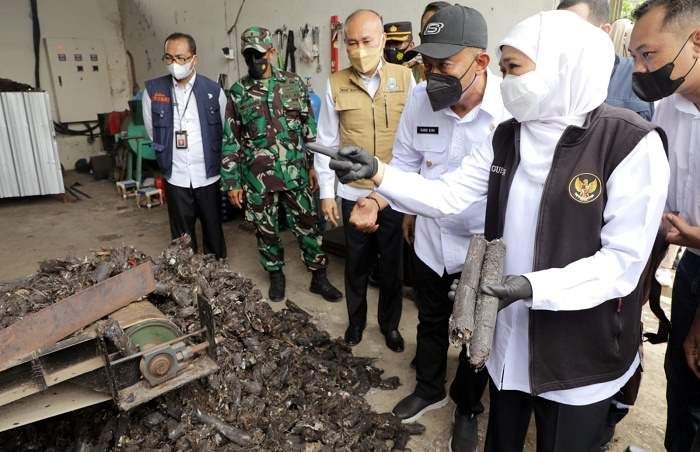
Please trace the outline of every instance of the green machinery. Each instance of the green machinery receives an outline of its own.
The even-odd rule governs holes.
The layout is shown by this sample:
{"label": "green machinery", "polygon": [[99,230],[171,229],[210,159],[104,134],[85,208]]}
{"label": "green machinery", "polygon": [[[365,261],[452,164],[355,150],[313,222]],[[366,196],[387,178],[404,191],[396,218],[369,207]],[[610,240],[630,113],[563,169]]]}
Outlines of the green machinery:
{"label": "green machinery", "polygon": [[142,112],[142,104],[141,100],[132,100],[128,102],[131,114],[122,125],[122,130],[120,134],[116,136],[116,142],[122,142],[126,143],[126,147],[129,151],[126,156],[126,179],[134,180],[140,183],[143,181],[142,169],[143,167],[143,160],[155,160],[155,153],[152,146],[152,142],[148,135],[144,124]]}
{"label": "green machinery", "polygon": [[26,316],[0,331],[0,432],[89,406],[112,400],[120,410],[127,411],[161,395],[217,372],[217,346],[224,338],[215,335],[214,315],[208,300],[198,288],[192,290],[199,316],[199,325],[184,334],[171,319],[144,298],[156,288],[152,262],[147,262],[108,279]]}

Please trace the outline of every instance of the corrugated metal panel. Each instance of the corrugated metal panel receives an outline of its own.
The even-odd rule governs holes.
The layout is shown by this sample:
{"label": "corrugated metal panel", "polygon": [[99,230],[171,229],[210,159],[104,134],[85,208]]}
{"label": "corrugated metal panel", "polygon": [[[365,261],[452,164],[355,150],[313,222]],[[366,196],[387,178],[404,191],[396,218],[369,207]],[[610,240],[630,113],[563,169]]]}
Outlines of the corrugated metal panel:
{"label": "corrugated metal panel", "polygon": [[10,140],[4,110],[0,103],[0,197],[4,198],[11,197],[16,197],[20,195],[15,166],[12,156]]}
{"label": "corrugated metal panel", "polygon": [[55,136],[55,131],[50,113],[49,97],[47,93],[23,93],[34,152],[34,158],[39,179],[41,194],[48,194],[63,193],[64,189]]}
{"label": "corrugated metal panel", "polygon": [[11,149],[19,184],[20,196],[28,196],[40,194],[39,180],[34,161],[33,150],[27,121],[27,117],[22,93],[4,93],[1,98],[10,139]]}
{"label": "corrugated metal panel", "polygon": [[33,92],[29,93],[0,93],[0,166],[0,175],[8,181],[0,181],[0,197],[27,196],[63,193],[64,189],[48,96],[47,93]]}

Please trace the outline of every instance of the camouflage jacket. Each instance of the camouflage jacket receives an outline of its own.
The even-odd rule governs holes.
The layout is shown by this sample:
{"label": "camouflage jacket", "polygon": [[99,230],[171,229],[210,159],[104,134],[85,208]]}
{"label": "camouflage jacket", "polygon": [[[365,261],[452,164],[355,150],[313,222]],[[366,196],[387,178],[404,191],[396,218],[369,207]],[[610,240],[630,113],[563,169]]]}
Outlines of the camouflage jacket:
{"label": "camouflage jacket", "polygon": [[308,156],[302,148],[302,143],[316,141],[316,123],[311,109],[307,87],[297,75],[273,68],[273,76],[267,79],[258,80],[246,76],[233,85],[229,92],[231,100],[227,107],[222,154],[222,186],[225,191],[242,188],[258,193],[287,190],[307,186],[309,181],[308,171],[312,166],[312,157]]}

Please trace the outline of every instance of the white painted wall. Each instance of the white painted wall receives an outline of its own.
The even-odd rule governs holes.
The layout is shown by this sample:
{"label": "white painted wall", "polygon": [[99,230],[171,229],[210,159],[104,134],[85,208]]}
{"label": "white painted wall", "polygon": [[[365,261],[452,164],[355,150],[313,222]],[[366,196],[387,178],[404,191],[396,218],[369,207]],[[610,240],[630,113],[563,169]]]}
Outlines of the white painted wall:
{"label": "white painted wall", "polygon": [[[414,37],[417,42],[420,16],[427,0],[377,0],[365,2],[341,0],[246,0],[236,29],[228,36],[226,32],[232,25],[243,0],[119,0],[126,46],[134,56],[137,79],[141,85],[144,80],[164,74],[165,70],[159,59],[163,51],[163,40],[170,32],[179,31],[194,35],[198,45],[199,71],[215,81],[219,73],[227,73],[230,84],[247,72],[243,59],[231,61],[225,59],[220,49],[227,46],[239,49],[240,34],[246,28],[253,25],[264,26],[272,31],[283,26],[294,29],[297,48],[301,45],[299,28],[305,24],[320,26],[322,73],[316,74],[315,63],[307,65],[297,61],[297,73],[303,77],[311,75],[312,85],[319,94],[325,91],[325,82],[329,74],[330,49],[329,40],[329,23],[331,15],[338,15],[343,19],[356,9],[366,7],[373,8],[384,17],[385,22],[412,20],[414,30]],[[464,3],[479,10],[485,17],[489,26],[489,43],[491,49],[513,24],[538,11],[552,8],[556,0],[502,0],[498,1],[477,0]],[[341,67],[348,65],[345,50],[341,49]]]}
{"label": "white painted wall", "polygon": [[[103,40],[106,52],[113,110],[123,110],[127,108],[127,101],[131,97],[120,15],[116,0],[38,0],[38,6],[42,37],[98,38]],[[34,86],[34,61],[31,14],[28,0],[0,0],[0,56],[2,56],[2,67],[0,77],[8,78]],[[101,148],[99,140],[89,145],[85,137],[74,137],[58,136],[57,140],[62,163],[67,169],[71,169],[77,159],[97,154]],[[44,45],[42,40],[40,65],[41,87],[52,94],[52,87],[46,58]],[[55,100],[52,96],[52,102],[55,116]]]}
{"label": "white painted wall", "polygon": [[[329,72],[329,16],[336,14],[343,19],[357,8],[372,7],[388,21],[412,20],[417,40],[419,17],[427,0],[376,0],[369,2],[334,0],[246,0],[236,29],[228,34],[243,0],[38,0],[42,37],[101,38],[107,51],[112,106],[114,110],[124,110],[131,93],[125,49],[130,50],[134,57],[137,80],[142,87],[145,80],[166,73],[160,60],[164,38],[173,31],[184,31],[193,34],[198,41],[200,64],[199,71],[213,79],[220,73],[226,73],[231,84],[247,71],[242,59],[225,60],[220,49],[226,46],[238,49],[241,31],[250,26],[261,25],[273,30],[284,25],[295,30],[298,47],[301,39],[299,28],[305,24],[320,26],[322,73],[316,73],[314,64],[297,63],[297,72],[302,76],[311,76],[312,85],[319,94],[323,93]],[[3,61],[0,76],[34,85],[32,31],[29,0],[0,0],[0,55]],[[512,24],[539,10],[551,8],[556,0],[504,0],[496,1],[476,0],[468,3],[484,14],[489,25],[491,50]],[[99,153],[99,140],[90,146],[84,137],[58,137],[59,151],[64,167],[71,168],[77,159]],[[43,42],[41,48],[41,87],[52,93]],[[345,50],[341,49],[341,66],[347,65]]]}

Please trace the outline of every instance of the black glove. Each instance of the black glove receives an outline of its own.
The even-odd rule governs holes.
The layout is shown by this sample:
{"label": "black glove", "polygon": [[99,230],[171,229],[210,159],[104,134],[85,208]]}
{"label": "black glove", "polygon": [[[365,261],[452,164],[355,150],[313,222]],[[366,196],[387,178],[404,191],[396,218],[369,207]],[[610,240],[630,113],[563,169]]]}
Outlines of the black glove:
{"label": "black glove", "polygon": [[356,146],[348,146],[341,148],[338,152],[338,158],[330,160],[329,167],[335,171],[340,182],[345,184],[359,180],[372,178],[378,172],[378,161],[366,151]]}
{"label": "black glove", "polygon": [[490,284],[481,286],[481,291],[486,294],[499,298],[499,310],[503,309],[515,301],[532,297],[532,287],[528,279],[521,275],[509,275],[504,277],[502,284]]}
{"label": "black glove", "polygon": [[450,301],[454,303],[455,298],[457,289],[459,283],[459,279],[454,279],[451,285],[450,286],[447,296]]}

